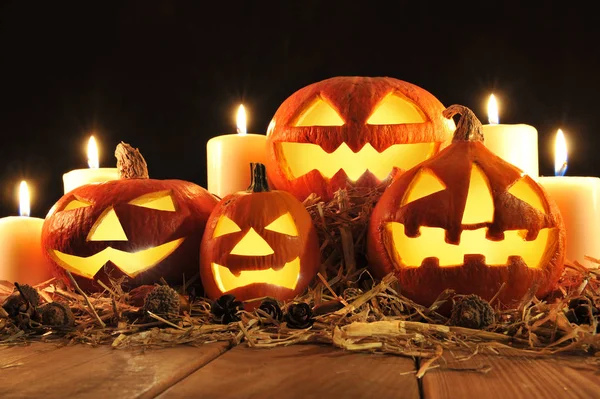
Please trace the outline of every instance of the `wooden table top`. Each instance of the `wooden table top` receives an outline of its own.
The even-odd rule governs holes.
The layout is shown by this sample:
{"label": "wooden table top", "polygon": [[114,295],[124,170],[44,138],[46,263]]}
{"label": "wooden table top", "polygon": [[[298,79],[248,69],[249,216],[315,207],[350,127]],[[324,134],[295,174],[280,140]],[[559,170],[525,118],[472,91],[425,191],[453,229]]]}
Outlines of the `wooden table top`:
{"label": "wooden table top", "polygon": [[505,398],[513,399],[522,398],[600,398],[600,357],[561,355],[546,356],[518,354],[480,354],[470,357],[448,351],[420,379],[415,376],[423,360],[391,355],[367,353],[353,353],[329,346],[299,344],[268,349],[256,349],[241,345],[231,348],[224,341],[195,347],[183,345],[168,348],[140,350],[114,349],[109,346],[92,347],[80,344],[60,347],[50,343],[36,343],[26,346],[0,347],[0,398],[191,398],[304,398]]}

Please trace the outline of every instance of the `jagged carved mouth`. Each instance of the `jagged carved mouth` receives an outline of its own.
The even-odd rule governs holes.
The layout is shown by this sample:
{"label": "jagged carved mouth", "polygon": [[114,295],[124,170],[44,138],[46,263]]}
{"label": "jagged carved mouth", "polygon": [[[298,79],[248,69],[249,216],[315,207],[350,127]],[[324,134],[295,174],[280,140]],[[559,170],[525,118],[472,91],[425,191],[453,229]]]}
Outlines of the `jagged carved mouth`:
{"label": "jagged carved mouth", "polygon": [[279,270],[270,269],[262,270],[245,270],[240,272],[237,276],[230,271],[227,267],[212,263],[212,272],[218,287],[221,292],[227,292],[237,288],[256,283],[270,284],[294,290],[300,277],[300,258],[298,257],[287,263]]}
{"label": "jagged carved mouth", "polygon": [[[541,268],[548,248],[556,243],[558,239],[558,228],[545,228],[540,230],[536,238],[528,241],[524,238],[527,234],[527,230],[510,230],[504,232],[504,239],[500,241],[493,241],[486,238],[487,227],[474,230],[463,230],[461,235],[460,244],[456,245],[445,242],[445,229],[420,226],[420,237],[408,237],[405,233],[404,224],[395,222],[387,222],[386,227],[386,234],[392,237],[393,250],[388,245],[388,251],[402,266],[415,268],[420,266],[425,259],[434,257],[438,259],[440,267],[450,267],[462,265],[465,261],[465,256],[474,255],[484,255],[486,266],[505,266],[510,262],[509,257],[519,256],[529,268]],[[433,252],[437,256],[431,256]]]}
{"label": "jagged carved mouth", "polygon": [[135,252],[127,252],[108,247],[101,251],[91,256],[83,257],[63,253],[57,250],[51,250],[49,251],[54,260],[65,269],[88,278],[93,278],[96,273],[109,261],[110,261],[128,276],[133,277],[151,268],[166,258],[176,250],[184,240],[184,238],[180,238],[158,246]]}
{"label": "jagged carved mouth", "polygon": [[286,173],[290,179],[298,178],[316,169],[326,178],[331,178],[342,168],[350,180],[357,181],[367,170],[380,180],[384,180],[395,167],[406,171],[434,154],[436,147],[436,143],[424,143],[396,144],[389,147],[381,153],[374,149],[370,144],[366,144],[359,152],[354,152],[343,142],[333,153],[328,153],[317,144],[303,143],[277,142],[276,150],[281,158],[280,163],[287,165]]}

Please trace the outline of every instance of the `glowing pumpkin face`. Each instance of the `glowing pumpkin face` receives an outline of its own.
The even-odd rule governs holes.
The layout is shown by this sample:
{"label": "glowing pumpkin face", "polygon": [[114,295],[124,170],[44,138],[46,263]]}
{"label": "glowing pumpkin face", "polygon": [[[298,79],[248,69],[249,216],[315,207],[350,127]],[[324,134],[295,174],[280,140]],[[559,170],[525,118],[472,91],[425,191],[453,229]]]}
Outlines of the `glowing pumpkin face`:
{"label": "glowing pumpkin face", "polygon": [[319,242],[310,215],[299,201],[287,192],[268,189],[263,164],[255,167],[253,183],[249,191],[234,193],[222,199],[210,216],[200,249],[200,275],[208,298],[215,299],[226,293],[235,295],[237,299],[242,300],[269,296],[282,300],[291,299],[306,289],[318,270],[320,259]]}
{"label": "glowing pumpkin face", "polygon": [[464,115],[456,131],[453,143],[435,156],[403,174],[389,186],[374,209],[369,228],[368,252],[372,271],[380,277],[395,271],[406,296],[428,307],[444,289],[452,289],[461,294],[475,293],[488,300],[496,294],[502,284],[506,283],[498,298],[506,306],[515,305],[536,283],[538,296],[543,297],[555,286],[562,272],[565,252],[565,234],[563,222],[557,207],[540,186],[522,171],[493,154],[483,145],[481,133],[471,134],[463,120],[466,116],[472,125],[482,127],[471,111],[463,107],[454,106],[445,111],[450,117],[454,111]]}
{"label": "glowing pumpkin face", "polygon": [[431,94],[418,86],[396,79],[385,77],[334,77],[302,88],[284,101],[274,115],[267,133],[267,168],[270,180],[277,189],[289,191],[302,201],[314,191],[325,200],[331,199],[338,189],[353,185],[373,187],[412,167],[438,152],[442,144],[450,138],[455,123],[442,117],[443,105]]}
{"label": "glowing pumpkin face", "polygon": [[109,275],[114,278],[126,276],[131,287],[158,282],[161,277],[173,284],[182,284],[184,274],[189,278],[197,272],[198,255],[197,250],[208,216],[218,201],[206,190],[196,184],[179,180],[123,179],[103,183],[81,186],[64,195],[55,205],[46,218],[42,232],[42,244],[45,252],[53,264],[57,275],[70,283],[63,270],[69,270],[83,288],[91,291],[101,288],[93,280],[100,279],[107,284]]}

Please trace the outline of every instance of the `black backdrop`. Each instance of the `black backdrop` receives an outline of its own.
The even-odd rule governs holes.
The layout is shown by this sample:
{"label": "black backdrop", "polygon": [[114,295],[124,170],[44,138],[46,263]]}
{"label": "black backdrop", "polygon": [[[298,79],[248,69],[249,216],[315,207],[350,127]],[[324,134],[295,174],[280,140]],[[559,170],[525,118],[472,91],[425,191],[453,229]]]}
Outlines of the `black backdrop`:
{"label": "black backdrop", "polygon": [[596,149],[600,130],[598,98],[600,90],[599,17],[593,12],[567,3],[519,6],[504,2],[480,2],[480,7],[457,2],[295,1],[137,1],[99,1],[55,2],[5,1],[0,4],[0,216],[17,214],[15,190],[20,179],[27,179],[34,189],[32,215],[42,217],[62,193],[62,174],[73,169],[87,167],[84,149],[91,132],[95,132],[101,148],[101,166],[114,166],[113,149],[122,140],[140,148],[148,162],[151,177],[184,179],[206,186],[206,141],[213,136],[235,132],[234,113],[242,101],[249,113],[248,131],[263,133],[280,103],[299,88],[325,78],[344,75],[389,76],[415,83],[431,92],[444,104],[460,103],[472,108],[485,123],[487,96],[493,91],[501,103],[501,123],[529,123],[538,129],[541,174],[553,174],[551,142],[559,126],[567,133],[571,155],[568,175],[600,175],[600,162]]}

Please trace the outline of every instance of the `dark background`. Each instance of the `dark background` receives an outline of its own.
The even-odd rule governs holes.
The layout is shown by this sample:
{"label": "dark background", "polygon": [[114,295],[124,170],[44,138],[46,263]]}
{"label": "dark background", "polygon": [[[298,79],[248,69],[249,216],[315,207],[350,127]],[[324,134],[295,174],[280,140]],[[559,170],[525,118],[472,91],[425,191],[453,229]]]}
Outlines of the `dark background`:
{"label": "dark background", "polygon": [[598,154],[600,71],[600,18],[592,11],[568,2],[524,6],[503,2],[482,2],[476,7],[463,2],[288,1],[180,1],[154,1],[0,2],[0,216],[17,215],[16,190],[19,181],[27,178],[33,190],[32,216],[42,217],[62,194],[62,174],[70,170],[87,167],[85,149],[89,135],[94,131],[101,149],[101,166],[114,167],[114,148],[121,140],[140,148],[148,163],[151,178],[180,178],[206,186],[206,141],[215,135],[235,133],[235,112],[242,101],[248,109],[248,132],[264,133],[279,104],[299,88],[326,78],[343,75],[390,76],[416,84],[433,93],[445,106],[458,102],[471,108],[487,124],[486,104],[490,93],[494,91],[501,105],[500,123],[529,123],[538,129],[541,174],[553,175],[552,141],[559,126],[565,131],[570,148],[568,175],[600,175],[600,160]]}

